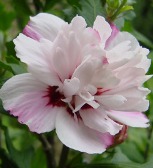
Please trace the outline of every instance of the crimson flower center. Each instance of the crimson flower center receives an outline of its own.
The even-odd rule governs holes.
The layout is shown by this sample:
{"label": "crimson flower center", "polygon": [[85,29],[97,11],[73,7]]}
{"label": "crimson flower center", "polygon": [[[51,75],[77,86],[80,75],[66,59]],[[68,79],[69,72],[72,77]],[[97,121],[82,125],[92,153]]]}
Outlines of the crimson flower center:
{"label": "crimson flower center", "polygon": [[66,106],[66,103],[61,100],[65,98],[63,94],[58,91],[58,87],[56,86],[50,87],[52,86],[48,87],[47,92],[49,93],[44,97],[48,97],[49,99],[48,103],[47,104],[47,105],[58,106],[59,107]]}

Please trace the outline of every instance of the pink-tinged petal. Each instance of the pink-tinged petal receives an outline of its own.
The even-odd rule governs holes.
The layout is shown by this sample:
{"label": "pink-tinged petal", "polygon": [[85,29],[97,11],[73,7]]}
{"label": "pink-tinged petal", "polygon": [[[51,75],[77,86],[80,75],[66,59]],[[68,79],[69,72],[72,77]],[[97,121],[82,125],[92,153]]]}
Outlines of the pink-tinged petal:
{"label": "pink-tinged petal", "polygon": [[41,82],[36,79],[30,74],[26,73],[28,74],[23,74],[15,76],[8,80],[2,87],[0,91],[0,96],[3,102],[4,108],[9,111],[11,115],[17,116],[20,123],[23,123],[27,125],[31,131],[39,133],[46,132],[53,130],[55,127],[55,118],[60,109],[56,107],[48,106],[48,104],[49,98],[45,96],[47,93],[47,85]]}
{"label": "pink-tinged petal", "polygon": [[102,46],[105,47],[105,42],[107,41],[111,34],[112,30],[109,24],[108,25],[108,21],[107,23],[104,18],[100,16],[97,16],[93,26],[93,29],[97,30],[100,36],[101,40]]}
{"label": "pink-tinged petal", "polygon": [[21,59],[20,60],[28,65],[28,69],[37,79],[47,83],[49,85],[60,85],[61,83],[61,81],[59,79],[58,75],[53,69],[51,57],[52,49],[52,42],[51,42],[47,40],[40,40],[39,42],[28,37],[22,34],[20,34],[14,41],[15,45],[15,49],[17,53],[17,57]]}
{"label": "pink-tinged petal", "polygon": [[[29,27],[31,27],[31,29],[35,31],[36,34],[40,34],[42,37],[47,39],[51,41],[55,41],[54,40],[56,37],[59,31],[62,27],[62,26],[66,24],[65,21],[64,21],[58,17],[54,15],[45,13],[41,13],[33,17],[30,17],[30,22],[28,24]],[[29,34],[28,35],[29,37]]]}
{"label": "pink-tinged petal", "polygon": [[137,127],[144,127],[144,128],[149,126],[148,122],[149,122],[148,118],[141,112],[133,112],[117,111],[109,111],[108,110],[107,115],[114,120],[119,122],[128,126]]}
{"label": "pink-tinged petal", "polygon": [[106,42],[105,48],[107,48],[114,39],[119,32],[119,30],[116,26],[116,24],[115,26],[112,22],[110,25],[112,30],[111,35]]}
{"label": "pink-tinged petal", "polygon": [[96,109],[88,108],[90,109],[80,110],[80,114],[83,120],[84,124],[90,128],[98,131],[102,133],[106,133],[107,132],[111,134],[112,135],[114,135],[118,133],[122,128],[122,126],[118,124],[109,118],[106,113],[105,110],[101,109],[100,108],[95,110]]}
{"label": "pink-tinged petal", "polygon": [[56,120],[56,132],[58,136],[62,143],[69,147],[73,149],[78,150],[82,152],[91,153],[101,153],[105,151],[108,146],[112,144],[112,139],[113,139],[111,135],[107,133],[105,134],[100,133],[85,126],[81,120],[76,120],[70,115],[64,111],[59,113],[58,114]]}

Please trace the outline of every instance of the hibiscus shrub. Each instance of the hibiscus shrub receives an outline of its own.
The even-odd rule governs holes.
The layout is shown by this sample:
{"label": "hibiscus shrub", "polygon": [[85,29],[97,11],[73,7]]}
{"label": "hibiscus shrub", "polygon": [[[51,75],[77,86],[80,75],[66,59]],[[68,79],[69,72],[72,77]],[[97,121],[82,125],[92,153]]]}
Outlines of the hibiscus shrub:
{"label": "hibiscus shrub", "polygon": [[0,101],[0,167],[5,168],[75,168],[83,167],[84,168],[92,167],[105,168],[152,168],[153,162],[153,147],[152,143],[153,121],[152,104],[153,96],[152,92],[153,88],[152,74],[153,68],[151,63],[153,54],[153,38],[151,35],[153,24],[152,20],[153,16],[152,12],[153,6],[152,1],[132,0],[49,0],[24,0],[20,1],[16,0],[1,0],[0,5]]}

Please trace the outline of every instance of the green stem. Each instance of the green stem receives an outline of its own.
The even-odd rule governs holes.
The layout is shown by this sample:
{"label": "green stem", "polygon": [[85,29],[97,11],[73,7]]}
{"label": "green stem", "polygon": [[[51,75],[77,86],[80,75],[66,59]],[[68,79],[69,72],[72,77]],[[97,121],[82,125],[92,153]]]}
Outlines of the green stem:
{"label": "green stem", "polygon": [[109,20],[114,21],[117,16],[119,15],[120,11],[125,4],[126,4],[127,0],[123,0],[121,4],[114,14],[109,18],[111,19]]}
{"label": "green stem", "polygon": [[59,166],[57,167],[62,168],[66,168],[66,164],[68,156],[69,150],[69,148],[64,145],[63,146],[60,158],[59,162]]}
{"label": "green stem", "polygon": [[148,137],[147,138],[148,140],[144,154],[144,156],[145,162],[148,158],[149,153],[150,141],[152,136],[153,128],[151,125],[147,130],[148,132]]}
{"label": "green stem", "polygon": [[44,134],[40,134],[39,136],[38,134],[38,137],[42,144],[44,151],[46,155],[47,164],[47,168],[55,168],[56,166],[54,155],[53,147],[52,146],[48,141],[45,135]]}

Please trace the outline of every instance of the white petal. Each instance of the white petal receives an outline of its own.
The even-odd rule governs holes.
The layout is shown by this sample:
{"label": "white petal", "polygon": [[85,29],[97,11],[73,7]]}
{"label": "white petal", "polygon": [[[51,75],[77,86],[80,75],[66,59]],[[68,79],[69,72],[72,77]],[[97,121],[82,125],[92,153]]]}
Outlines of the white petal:
{"label": "white petal", "polygon": [[147,100],[146,99],[146,95],[151,92],[148,89],[134,86],[129,88],[122,86],[117,89],[113,89],[103,94],[106,94],[110,96],[114,94],[119,94],[126,98],[126,102],[125,100],[123,104],[121,104],[115,108],[114,109],[114,110],[127,111],[138,111],[140,112],[145,111],[148,109],[149,105],[149,101]]}
{"label": "white petal", "polygon": [[105,43],[108,38],[110,37],[112,30],[110,26],[105,20],[103,17],[99,16],[97,16],[93,26],[94,29],[97,30],[101,38],[102,45],[105,47]]}
{"label": "white petal", "polygon": [[[134,52],[131,51],[130,41],[124,41],[120,43],[119,43],[113,48],[106,53],[106,57],[107,57],[109,63],[112,63],[123,60],[124,59],[128,59],[128,60],[134,57]],[[124,52],[124,56],[123,54]]]}
{"label": "white petal", "polygon": [[132,86],[140,86],[145,80],[145,73],[144,69],[140,68],[133,67],[131,68],[126,68],[126,70],[124,71],[119,71],[117,74],[117,76],[120,80],[121,81],[119,85],[121,88],[123,85],[124,89],[127,85],[128,88]]}
{"label": "white petal", "polygon": [[83,99],[79,96],[75,96],[75,102],[74,100],[75,104],[75,108],[73,112],[75,112],[79,111],[82,106],[86,104],[87,101]]}
{"label": "white petal", "polygon": [[46,132],[53,130],[55,127],[55,118],[57,114],[60,109],[47,105],[49,101],[49,99],[46,95],[48,86],[46,84],[42,83],[36,79],[30,74],[22,74],[13,77],[6,82],[3,86],[0,91],[0,96],[3,102],[4,108],[9,111],[13,115],[18,117],[19,122],[28,125],[31,131],[39,133]]}
{"label": "white petal", "polygon": [[130,50],[133,51],[139,46],[139,44],[137,40],[134,36],[127,32],[119,32],[110,44],[108,48],[107,49],[109,50],[121,43],[125,42],[126,41],[130,41],[130,48],[131,46]]}
{"label": "white petal", "polygon": [[56,132],[59,138],[62,142],[64,144],[70,148],[81,151],[81,152],[92,153],[101,153],[105,151],[108,146],[112,144],[112,138],[108,133],[106,134],[102,134],[99,132],[93,130],[85,126],[81,120],[75,121],[74,118],[64,111],[60,113],[59,113],[56,120]]}
{"label": "white petal", "polygon": [[85,125],[92,129],[96,130],[103,133],[109,132],[112,135],[114,135],[118,133],[122,128],[122,126],[118,124],[109,118],[108,118],[106,113],[105,110],[101,109],[87,109],[83,110],[80,110],[80,114],[82,118],[84,123],[85,123]]}
{"label": "white petal", "polygon": [[151,64],[151,59],[148,59],[147,56],[149,54],[149,50],[145,48],[140,47],[138,55],[142,55],[142,58],[140,64],[139,62],[137,66],[138,68],[142,68],[146,71],[144,72],[147,72]]}
{"label": "white petal", "polygon": [[95,96],[95,100],[96,100],[100,103],[105,107],[108,109],[116,109],[122,105],[127,101],[127,99],[121,95],[103,95],[99,96]]}
{"label": "white petal", "polygon": [[120,88],[116,89],[109,90],[107,93],[107,95],[111,95],[110,96],[113,94],[117,94],[117,93],[127,98],[133,98],[131,97],[136,98],[142,98],[146,96],[146,95],[150,93],[150,90],[146,88],[134,86],[135,87],[133,87],[126,89],[122,90],[122,88],[120,91]]}
{"label": "white petal", "polygon": [[80,91],[79,96],[86,101],[93,101],[94,100],[94,96],[92,96],[89,92],[85,91],[86,92],[81,92]]}
{"label": "white petal", "polygon": [[45,13],[41,13],[33,17],[30,17],[30,22],[28,23],[28,27],[29,26],[34,30],[35,30],[36,33],[41,35],[42,37],[47,39],[51,41],[53,41],[56,37],[59,31],[65,23],[65,21],[64,21],[58,17],[57,16]]}
{"label": "white petal", "polygon": [[49,85],[60,85],[61,81],[60,81],[58,76],[54,71],[52,68],[52,62],[51,58],[52,48],[52,44],[50,41],[46,40],[42,40],[39,42],[32,39],[22,34],[20,34],[14,41],[14,42],[16,46],[15,48],[17,53],[17,57],[21,59],[21,61],[27,64],[28,65],[28,69],[37,79],[47,83]]}
{"label": "white petal", "polygon": [[149,126],[148,121],[149,123],[149,121],[145,115],[143,113],[139,112],[132,112],[116,111],[108,111],[107,114],[109,117],[123,124],[134,127],[144,127],[144,128]]}
{"label": "white petal", "polygon": [[143,112],[147,110],[148,110],[149,105],[149,101],[144,97],[145,98],[127,98],[127,100],[123,105],[123,106],[118,107],[117,110],[124,111],[134,111]]}
{"label": "white petal", "polygon": [[68,97],[73,95],[76,94],[79,89],[80,83],[79,79],[78,79],[74,77],[75,78],[69,79],[67,79],[64,81],[63,90],[65,96]]}
{"label": "white petal", "polygon": [[115,87],[120,82],[119,78],[117,78],[113,72],[110,72],[112,71],[106,68],[99,68],[99,69],[93,77],[92,82],[97,88],[107,88],[107,89]]}
{"label": "white petal", "polygon": [[100,105],[96,102],[93,100],[86,100],[79,96],[75,96],[75,101],[74,99],[75,105],[75,110],[74,108],[73,112],[76,112],[80,110],[82,106],[83,107],[86,103],[87,104],[94,108],[95,109],[97,109]]}
{"label": "white petal", "polygon": [[[85,27],[86,29],[87,24],[84,18],[80,16],[77,16],[73,18],[70,25],[72,29],[77,31],[78,29],[83,30],[84,30]],[[79,25],[79,26],[78,27],[78,25]]]}
{"label": "white petal", "polygon": [[85,87],[91,82],[92,78],[94,75],[95,71],[101,62],[97,59],[90,59],[90,57],[88,58],[78,66],[74,72],[72,77],[75,77],[79,79],[80,81],[80,89]]}

